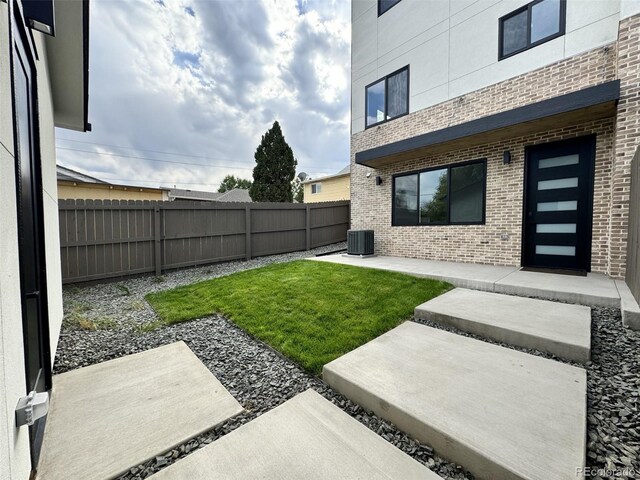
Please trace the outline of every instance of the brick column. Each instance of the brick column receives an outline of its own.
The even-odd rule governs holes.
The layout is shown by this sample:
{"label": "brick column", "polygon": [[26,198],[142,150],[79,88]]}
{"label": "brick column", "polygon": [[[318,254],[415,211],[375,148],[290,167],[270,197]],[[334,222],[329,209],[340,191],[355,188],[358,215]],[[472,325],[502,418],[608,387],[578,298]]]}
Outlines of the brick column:
{"label": "brick column", "polygon": [[617,111],[615,138],[615,154],[613,162],[613,176],[611,198],[610,247],[608,273],[612,276],[618,278],[624,278],[626,269],[626,254],[628,230],[629,206],[631,179],[631,162],[640,142],[640,14],[620,21],[618,41],[617,76],[621,82],[621,95]]}

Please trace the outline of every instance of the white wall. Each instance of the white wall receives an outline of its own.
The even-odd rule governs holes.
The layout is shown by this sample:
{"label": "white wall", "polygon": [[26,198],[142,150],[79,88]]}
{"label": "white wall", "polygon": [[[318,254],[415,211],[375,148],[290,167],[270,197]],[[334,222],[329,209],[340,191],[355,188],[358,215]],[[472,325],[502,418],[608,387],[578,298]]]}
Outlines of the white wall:
{"label": "white wall", "polygon": [[[12,107],[11,103],[10,56],[8,24],[8,5],[0,1],[0,218],[2,222],[2,232],[0,238],[0,479],[28,479],[31,469],[28,428],[15,428],[14,413],[18,399],[26,394],[20,291],[15,173]],[[54,132],[49,77],[46,65],[46,53],[41,34],[34,33],[40,58],[37,64],[42,164],[47,274],[51,349],[54,353],[62,320],[61,274],[59,242]]]}
{"label": "white wall", "polygon": [[498,62],[498,18],[526,4],[530,0],[402,0],[378,18],[377,11],[377,0],[352,0],[352,134],[364,130],[365,86],[406,65],[410,65],[410,113],[419,110],[615,41],[617,37],[622,2],[622,15],[630,16],[640,9],[640,0],[567,0],[567,18],[565,35]]}
{"label": "white wall", "polygon": [[40,123],[40,143],[42,164],[43,195],[45,250],[47,277],[48,307],[52,363],[54,359],[61,327],[63,314],[59,227],[55,138],[52,97],[47,61],[46,49],[44,43],[44,35],[40,33],[35,33],[37,48],[40,56],[37,67],[39,75],[38,80],[38,88]]}
{"label": "white wall", "polygon": [[0,1],[0,217],[2,221],[2,231],[0,238],[0,317],[0,479],[27,479],[31,470],[28,429],[24,428],[16,429],[14,425],[14,412],[18,399],[26,393],[20,297],[18,250],[17,215],[12,117],[8,20],[8,5]]}

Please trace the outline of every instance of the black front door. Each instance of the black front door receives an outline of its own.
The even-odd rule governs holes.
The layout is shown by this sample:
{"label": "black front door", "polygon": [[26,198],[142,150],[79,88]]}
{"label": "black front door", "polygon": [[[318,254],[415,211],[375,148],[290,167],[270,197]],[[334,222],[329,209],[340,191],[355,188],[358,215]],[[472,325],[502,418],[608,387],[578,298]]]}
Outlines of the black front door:
{"label": "black front door", "polygon": [[[37,128],[37,104],[35,78],[35,69],[32,50],[21,18],[16,8],[14,14],[12,31],[13,53],[12,57],[13,73],[13,92],[16,174],[21,295],[27,391],[43,392],[50,388],[50,367],[49,336],[46,302],[46,284],[45,279],[41,168]],[[30,430],[32,461],[34,468],[37,463],[42,422],[37,422]]]}
{"label": "black front door", "polygon": [[527,267],[563,269],[589,271],[591,259],[592,209],[593,201],[593,177],[595,146],[595,135],[530,147],[526,148],[526,172],[523,251],[523,266]]}

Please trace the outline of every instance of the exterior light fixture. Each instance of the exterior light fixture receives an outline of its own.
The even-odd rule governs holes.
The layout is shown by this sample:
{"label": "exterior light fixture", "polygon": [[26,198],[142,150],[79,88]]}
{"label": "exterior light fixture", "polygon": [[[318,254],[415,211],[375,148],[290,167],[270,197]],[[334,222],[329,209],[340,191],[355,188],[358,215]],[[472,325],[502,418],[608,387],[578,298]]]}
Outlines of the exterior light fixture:
{"label": "exterior light fixture", "polygon": [[382,177],[380,176],[376,176],[376,185],[378,186],[382,184]]}
{"label": "exterior light fixture", "polygon": [[511,163],[511,154],[509,150],[503,152],[503,164],[506,165]]}

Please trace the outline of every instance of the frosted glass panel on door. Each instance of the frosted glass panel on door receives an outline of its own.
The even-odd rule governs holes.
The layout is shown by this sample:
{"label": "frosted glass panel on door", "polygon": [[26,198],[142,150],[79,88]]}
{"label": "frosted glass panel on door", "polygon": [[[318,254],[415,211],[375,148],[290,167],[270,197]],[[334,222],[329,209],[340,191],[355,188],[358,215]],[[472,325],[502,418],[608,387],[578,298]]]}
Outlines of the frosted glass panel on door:
{"label": "frosted glass panel on door", "polygon": [[571,223],[563,224],[559,223],[557,224],[536,224],[536,233],[576,233],[576,223]]}
{"label": "frosted glass panel on door", "polygon": [[577,210],[577,201],[575,200],[573,201],[566,201],[546,202],[542,202],[537,204],[537,212],[563,211],[570,211]]}
{"label": "frosted glass panel on door", "polygon": [[536,254],[549,255],[571,256],[575,256],[576,246],[566,246],[544,245],[536,245]]}
{"label": "frosted glass panel on door", "polygon": [[579,163],[579,154],[574,154],[572,155],[564,156],[545,159],[540,160],[538,165],[539,169],[551,168],[556,167],[577,164]]}
{"label": "frosted glass panel on door", "polygon": [[538,183],[538,190],[548,190],[566,188],[574,188],[578,186],[578,177],[573,177],[571,178],[567,178],[550,180],[540,181]]}

